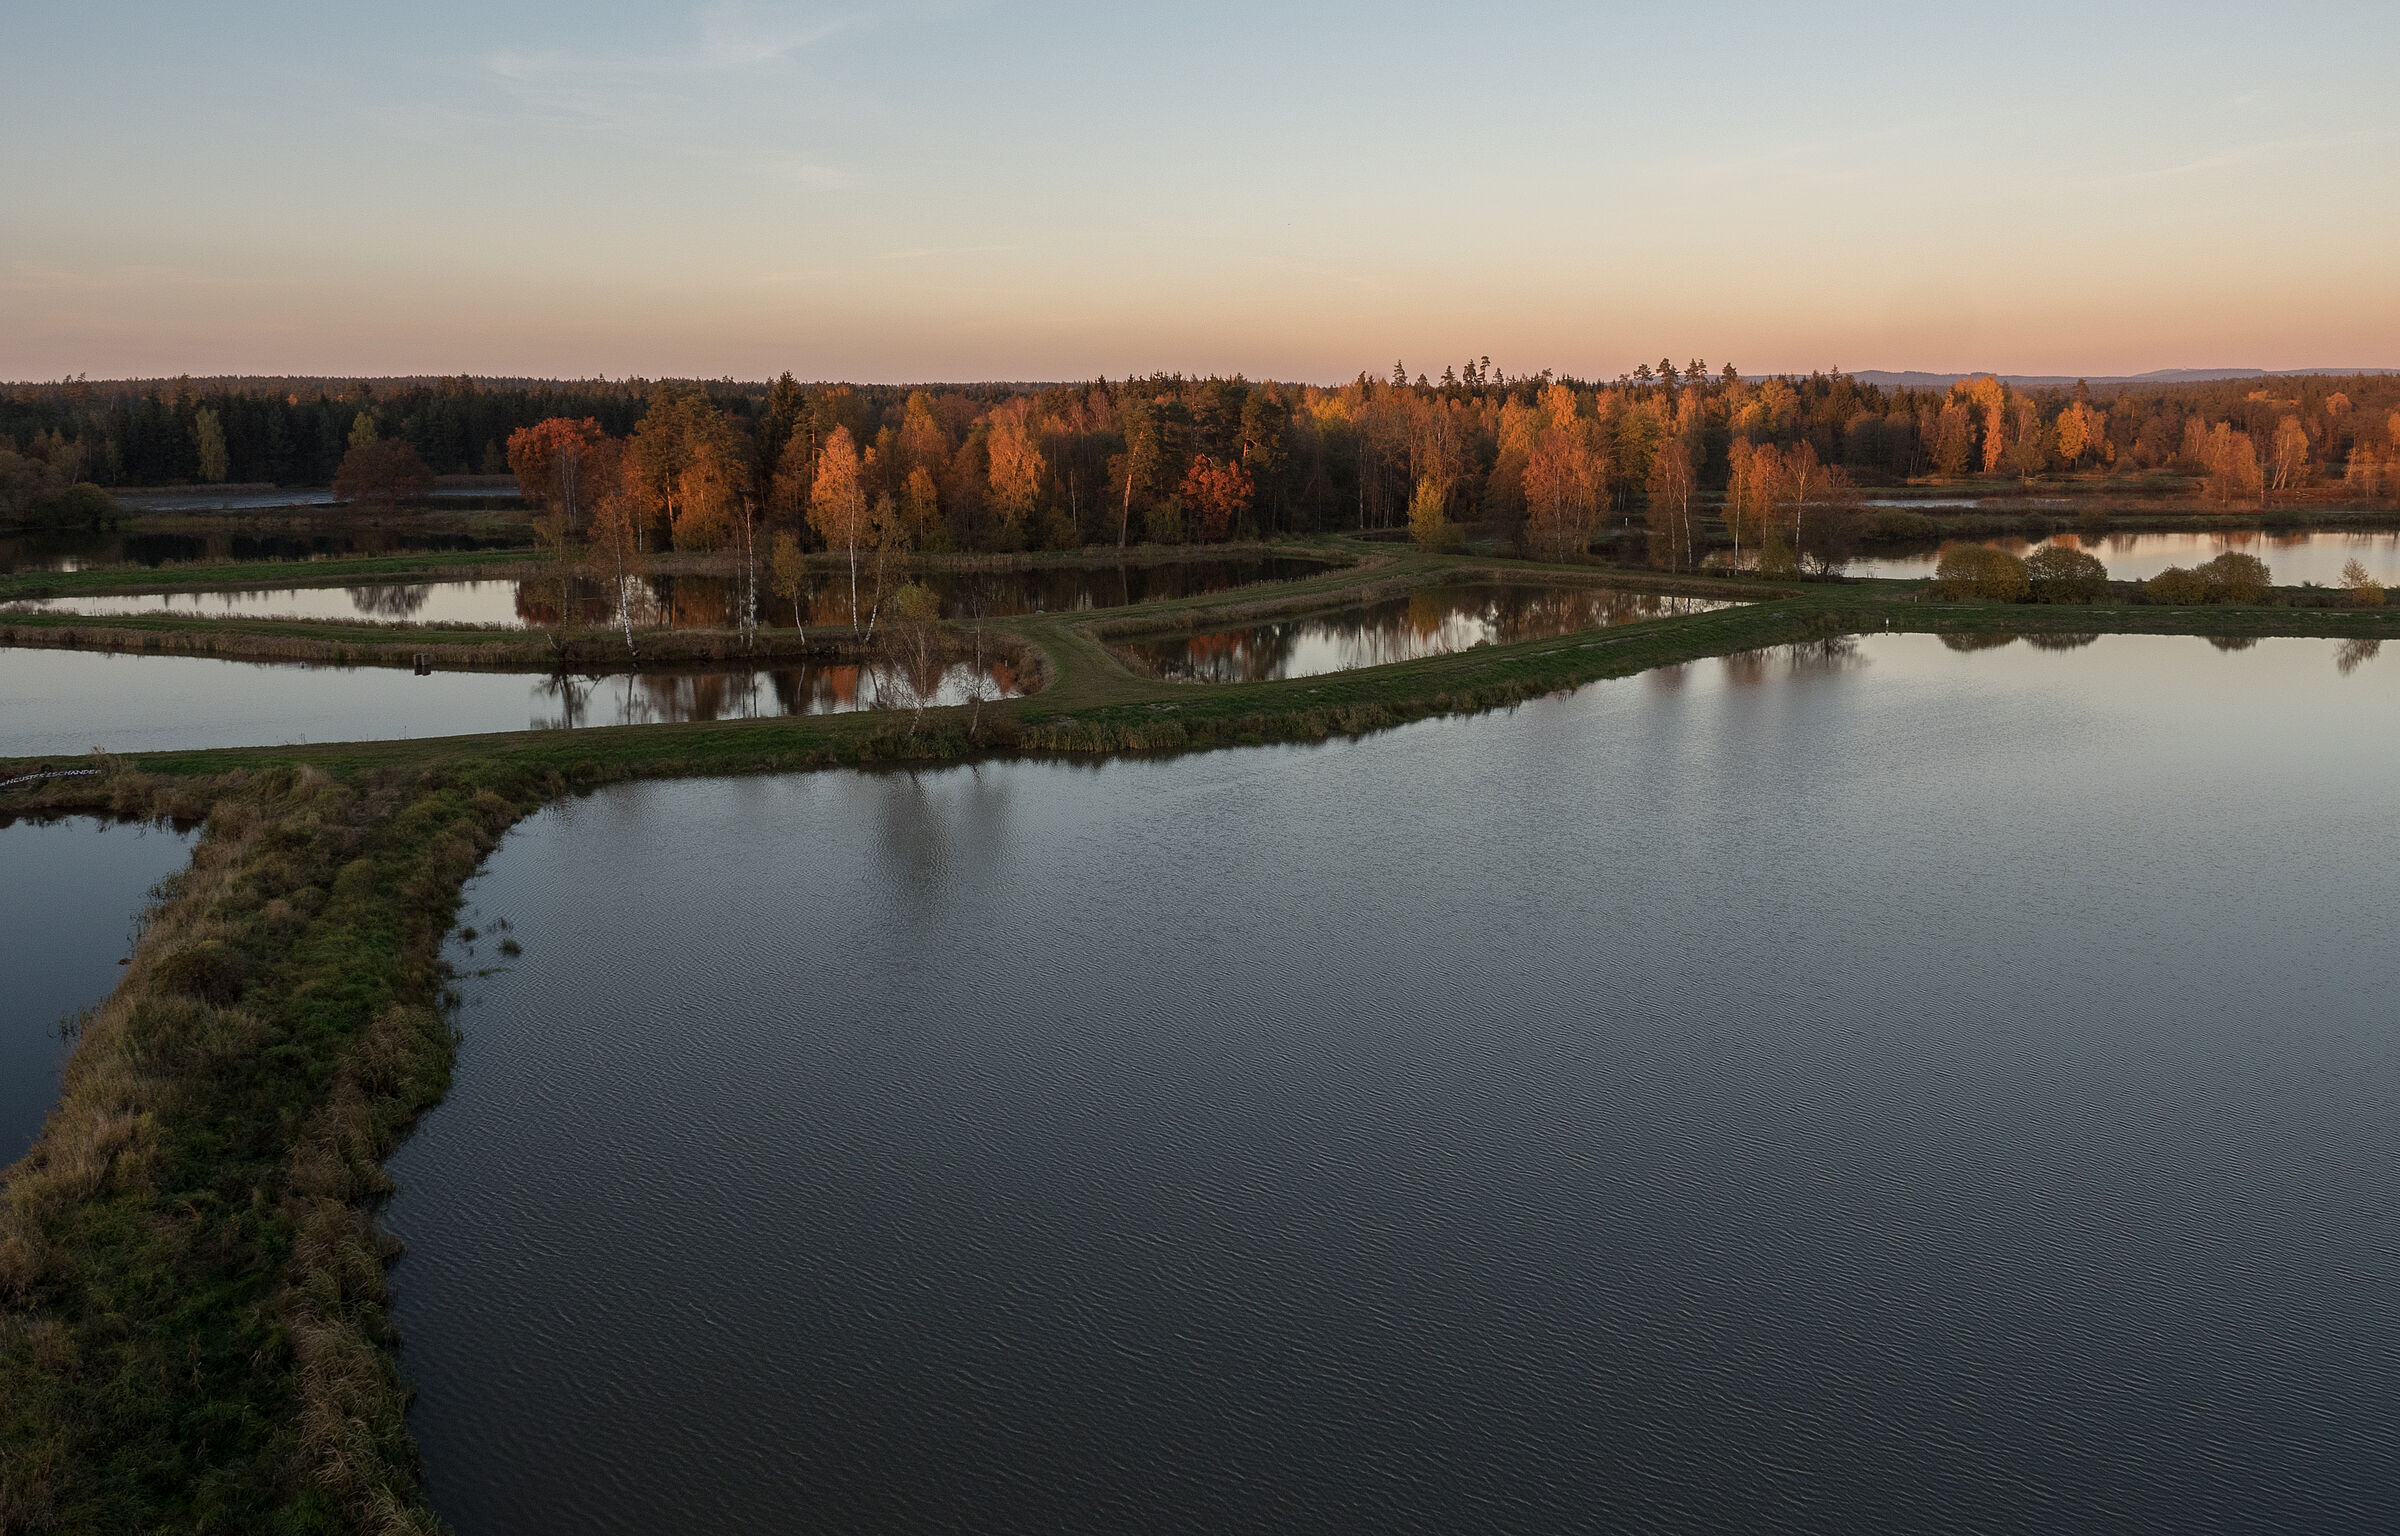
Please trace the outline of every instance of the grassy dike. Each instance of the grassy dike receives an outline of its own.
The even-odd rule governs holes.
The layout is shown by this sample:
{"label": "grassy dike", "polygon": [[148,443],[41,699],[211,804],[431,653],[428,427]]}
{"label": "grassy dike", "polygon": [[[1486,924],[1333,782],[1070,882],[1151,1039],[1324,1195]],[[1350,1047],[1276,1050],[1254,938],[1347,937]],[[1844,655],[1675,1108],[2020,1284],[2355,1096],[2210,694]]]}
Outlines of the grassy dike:
{"label": "grassy dike", "polygon": [[[190,868],[163,892],[119,988],[89,1023],[44,1137],[10,1173],[0,1208],[0,1532],[437,1531],[420,1495],[384,1275],[396,1247],[373,1220],[389,1184],[379,1164],[446,1087],[454,1053],[439,952],[467,878],[515,821],[559,797],[623,779],[946,763],[984,756],[1182,750],[1362,734],[1427,716],[1493,708],[1662,665],[1863,631],[2278,634],[2400,639],[2400,611],[2021,607],[1930,603],[1907,582],[1769,587],[1747,583],[1674,583],[1682,591],[1754,599],[1744,607],[1315,678],[1223,687],[1163,684],[1122,667],[1095,631],[1121,627],[1130,611],[995,620],[990,629],[1042,657],[1050,687],[1007,704],[908,715],[864,714],[180,753],[50,764],[0,763],[0,780],[49,766],[100,770],[0,791],[0,815],[78,811],[207,818]],[[1359,587],[1498,569],[1529,576],[1622,581],[1625,573],[1391,552],[1377,565],[1257,590],[1143,606],[1144,622],[1172,628],[1337,601]]]}

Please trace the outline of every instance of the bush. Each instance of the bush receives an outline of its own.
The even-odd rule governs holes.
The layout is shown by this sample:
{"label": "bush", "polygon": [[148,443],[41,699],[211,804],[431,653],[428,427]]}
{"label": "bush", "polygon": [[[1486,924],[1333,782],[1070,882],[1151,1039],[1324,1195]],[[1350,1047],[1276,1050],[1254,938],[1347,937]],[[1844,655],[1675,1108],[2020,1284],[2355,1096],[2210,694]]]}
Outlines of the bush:
{"label": "bush", "polygon": [[1941,549],[1936,568],[1934,588],[1937,595],[1947,598],[1972,598],[1985,601],[2016,602],[2024,600],[2030,588],[2026,562],[2005,551],[1980,544],[1950,544]]}
{"label": "bush", "polygon": [[2229,551],[2198,567],[2195,574],[2208,584],[2210,601],[2253,605],[2263,600],[2271,583],[2268,567],[2254,556]]}
{"label": "bush", "polygon": [[2102,562],[2084,550],[2048,543],[2034,552],[2025,565],[2033,601],[2048,603],[2089,603],[2101,598],[2107,591],[2108,573]]}
{"label": "bush", "polygon": [[2178,566],[2170,566],[2142,584],[2144,601],[2154,604],[2172,606],[2191,606],[2211,601],[2210,584],[2194,570]]}
{"label": "bush", "polygon": [[247,985],[247,966],[239,954],[220,941],[208,940],[182,946],[168,955],[161,964],[159,978],[164,988],[218,1006],[228,1006],[239,1001]]}
{"label": "bush", "polygon": [[2342,573],[2341,584],[2348,596],[2348,601],[2355,606],[2370,607],[2382,606],[2385,601],[2385,587],[2371,576],[2360,561],[2352,559],[2346,563]]}
{"label": "bush", "polygon": [[1937,536],[1940,527],[1933,518],[1921,513],[1899,509],[1878,509],[1873,513],[1868,536],[1875,541],[1916,541],[1929,540]]}
{"label": "bush", "polygon": [[32,514],[36,523],[51,527],[100,529],[114,526],[119,509],[113,497],[99,486],[88,482],[80,482],[41,499],[33,505]]}

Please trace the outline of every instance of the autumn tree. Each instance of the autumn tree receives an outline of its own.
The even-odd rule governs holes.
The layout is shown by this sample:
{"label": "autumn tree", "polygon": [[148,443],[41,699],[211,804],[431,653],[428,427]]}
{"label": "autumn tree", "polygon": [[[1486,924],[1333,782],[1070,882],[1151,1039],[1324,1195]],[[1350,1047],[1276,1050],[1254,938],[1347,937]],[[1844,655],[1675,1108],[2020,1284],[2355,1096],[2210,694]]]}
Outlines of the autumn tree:
{"label": "autumn tree", "polygon": [[1953,478],[1964,474],[1969,466],[1973,449],[1972,422],[1966,406],[1955,398],[1941,407],[1934,424],[1932,459],[1936,472],[1942,476]]}
{"label": "autumn tree", "polygon": [[578,530],[588,513],[587,457],[607,436],[595,418],[552,417],[510,433],[506,447],[507,462],[528,505],[561,517],[568,532]]}
{"label": "autumn tree", "polygon": [[1456,539],[1446,516],[1450,492],[1448,478],[1428,475],[1420,478],[1412,495],[1409,513],[1410,536],[1419,547],[1436,551],[1451,548]]}
{"label": "autumn tree", "polygon": [[394,439],[360,442],[347,449],[331,488],[336,501],[363,502],[389,513],[400,501],[425,495],[432,488],[433,478],[414,447],[403,440]]}
{"label": "autumn tree", "polygon": [[1679,572],[1694,564],[1697,547],[1693,506],[1696,490],[1691,458],[1681,440],[1669,440],[1654,456],[1645,486],[1651,562]]}
{"label": "autumn tree", "polygon": [[2279,423],[2271,443],[2270,456],[2273,489],[2281,492],[2297,485],[2309,467],[2311,454],[2309,437],[2300,419],[2293,415],[2285,415]]}
{"label": "autumn tree", "polygon": [[1554,384],[1544,391],[1541,404],[1542,424],[1535,436],[1524,474],[1527,507],[1526,542],[1544,558],[1559,559],[1586,554],[1597,529],[1599,501],[1606,484],[1572,389]]}
{"label": "autumn tree", "polygon": [[846,559],[849,574],[851,619],[854,631],[871,627],[862,623],[859,581],[862,560],[874,560],[878,571],[896,549],[905,547],[906,535],[895,501],[887,494],[871,498],[863,474],[864,465],[846,427],[836,427],[820,454],[809,509],[810,522],[827,544]]}
{"label": "autumn tree", "polygon": [[1255,487],[1247,470],[1237,461],[1219,461],[1204,455],[1194,457],[1179,490],[1186,503],[1197,514],[1197,536],[1205,542],[1226,538],[1238,515],[1250,506]]}
{"label": "autumn tree", "polygon": [[748,444],[703,391],[660,386],[625,449],[624,487],[655,527],[663,525],[674,548],[719,549],[735,535],[740,492],[749,484]]}
{"label": "autumn tree", "polygon": [[937,484],[950,452],[949,436],[935,416],[931,399],[923,390],[911,391],[906,403],[896,443],[900,461],[907,471],[924,470]]}
{"label": "autumn tree", "polygon": [[1964,386],[1979,416],[1982,430],[1981,468],[1988,475],[1999,469],[2006,447],[2006,412],[2007,388],[1998,378],[1986,374]]}
{"label": "autumn tree", "polygon": [[589,542],[585,559],[611,597],[614,623],[623,630],[629,655],[639,659],[632,629],[636,594],[646,568],[646,535],[649,518],[643,495],[627,483],[628,477],[620,472],[594,499]]}
{"label": "autumn tree", "polygon": [[2379,607],[2384,604],[2386,595],[2384,585],[2373,577],[2359,560],[2352,558],[2346,562],[2341,574],[2341,586],[2348,593],[2350,602],[2355,606],[2368,607]]}
{"label": "autumn tree", "polygon": [[1002,537],[1009,548],[1019,548],[1028,543],[1048,471],[1047,461],[1029,428],[1023,402],[1012,402],[1012,407],[996,412],[986,442],[989,505],[1000,519]]}
{"label": "autumn tree", "polygon": [[2202,436],[2197,454],[2204,476],[2204,494],[2208,500],[2221,506],[2230,506],[2239,501],[2254,501],[2263,498],[2264,479],[2253,441],[2247,433],[2233,429],[2229,423],[2219,422]]}
{"label": "autumn tree", "polygon": [[931,470],[922,463],[908,471],[899,496],[900,513],[914,544],[920,548],[933,549],[948,548],[949,540],[942,519],[938,486]]}

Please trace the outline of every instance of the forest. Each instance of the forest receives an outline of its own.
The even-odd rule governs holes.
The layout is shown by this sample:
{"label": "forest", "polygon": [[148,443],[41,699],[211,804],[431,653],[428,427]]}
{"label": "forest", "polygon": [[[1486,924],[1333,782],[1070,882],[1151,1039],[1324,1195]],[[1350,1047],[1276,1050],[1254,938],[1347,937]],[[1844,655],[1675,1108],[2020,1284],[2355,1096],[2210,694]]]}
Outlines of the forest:
{"label": "forest", "polygon": [[2400,491],[2400,376],[2318,377],[2025,391],[1985,376],[1943,390],[1885,389],[1837,373],[1747,379],[1734,368],[1662,360],[1608,382],[1502,374],[1481,358],[1430,377],[1403,368],[1336,387],[1176,375],[1076,384],[881,385],[626,381],[239,379],[24,384],[0,387],[0,511],[24,521],[67,512],[71,487],[334,483],[356,449],[377,443],[382,466],[354,464],[353,487],[406,486],[410,474],[516,474],[527,495],[578,526],[624,482],[625,515],[647,549],[711,548],[778,530],[817,548],[869,526],[918,550],[1006,551],[1414,527],[1423,538],[1471,522],[1537,550],[1577,548],[1611,517],[1644,509],[1672,564],[1697,540],[1695,503],[1704,497],[1736,537],[1799,545],[1803,507],[1838,504],[1865,488],[1944,479],[2017,480],[2076,475],[2241,509],[2279,498],[2384,502]]}

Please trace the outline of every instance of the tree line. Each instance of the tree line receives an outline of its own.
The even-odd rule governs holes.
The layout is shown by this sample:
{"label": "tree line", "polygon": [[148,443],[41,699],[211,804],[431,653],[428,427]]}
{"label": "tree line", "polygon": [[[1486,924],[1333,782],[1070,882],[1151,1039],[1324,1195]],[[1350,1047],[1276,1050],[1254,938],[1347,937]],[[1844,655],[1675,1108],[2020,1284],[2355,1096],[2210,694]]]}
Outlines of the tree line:
{"label": "tree line", "polygon": [[[716,382],[230,381],[15,385],[0,393],[0,469],[39,487],[232,482],[327,483],[360,433],[407,446],[430,473],[508,473],[511,435],[546,421],[592,422],[603,437],[626,442],[655,411],[701,405],[725,430],[726,469],[769,517],[805,531],[819,455],[842,434],[870,506],[886,495],[920,547],[991,550],[1134,542],[1169,543],[1318,530],[1496,525],[1532,548],[1565,547],[1613,515],[1675,503],[1652,531],[1692,544],[1701,498],[1743,520],[1787,482],[1786,511],[1838,490],[1931,475],[1970,478],[2106,471],[2182,476],[2214,505],[2241,506],[2306,487],[2376,500],[2400,494],[2400,377],[2307,378],[2026,391],[1986,376],[1942,390],[1886,389],[1837,373],[1755,379],[1701,362],[1646,364],[1611,382],[1504,375],[1479,358],[1430,378],[1404,369],[1334,387],[1171,375],[1073,385],[870,386]],[[1736,536],[1795,548],[1807,535],[1763,509]]]}

